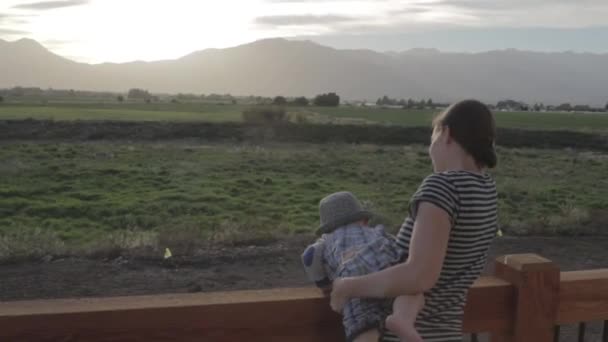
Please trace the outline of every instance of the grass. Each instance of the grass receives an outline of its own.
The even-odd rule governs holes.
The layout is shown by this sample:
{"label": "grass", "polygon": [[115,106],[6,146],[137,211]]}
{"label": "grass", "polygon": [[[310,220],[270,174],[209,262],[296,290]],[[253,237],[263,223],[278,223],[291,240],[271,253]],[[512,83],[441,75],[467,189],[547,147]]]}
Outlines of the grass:
{"label": "grass", "polygon": [[26,118],[37,119],[70,120],[114,120],[137,121],[206,121],[211,122],[240,121],[242,112],[245,107],[237,105],[210,105],[183,104],[155,103],[147,104],[143,103],[123,104],[86,104],[82,103],[72,104],[51,104],[42,106],[22,105],[0,105],[0,119],[22,119]]}
{"label": "grass", "polygon": [[[26,104],[0,104],[0,119],[21,119],[26,118],[64,120],[118,120],[141,121],[242,121],[242,111],[248,107],[244,105],[227,105],[195,103],[50,103],[45,105],[24,103]],[[312,121],[326,122],[331,121],[355,123],[372,123],[393,124],[407,126],[429,126],[436,111],[430,110],[414,110],[367,108],[342,106],[337,108],[327,107],[309,107],[303,108],[287,107],[291,113],[306,113]],[[561,113],[495,112],[497,126],[502,127],[542,130],[568,130],[598,132],[608,132],[608,113]]]}
{"label": "grass", "polygon": [[[40,255],[47,248],[55,251],[83,248],[128,248],[136,246],[175,246],[180,251],[190,251],[198,242],[235,243],[258,243],[294,234],[313,232],[318,221],[317,206],[319,199],[328,193],[346,189],[354,192],[370,207],[382,215],[379,220],[396,230],[406,214],[409,197],[431,169],[425,147],[381,147],[370,145],[271,145],[265,146],[205,145],[183,142],[156,143],[4,143],[0,152],[0,254],[27,253],[28,248]],[[500,193],[500,223],[507,234],[601,234],[607,216],[608,155],[576,152],[526,149],[500,149],[500,167],[495,173]],[[34,241],[31,246],[24,241]]]}
{"label": "grass", "polygon": [[[588,131],[599,131],[604,132],[608,131],[608,113],[574,113],[552,112],[506,112],[496,111],[495,115],[497,126],[502,127],[541,130],[565,130]],[[437,111],[429,110],[411,110],[351,107],[342,107],[338,108],[315,108],[311,110],[323,115],[339,118],[358,118],[373,122],[388,124],[394,124],[406,126],[430,126],[433,118]]]}

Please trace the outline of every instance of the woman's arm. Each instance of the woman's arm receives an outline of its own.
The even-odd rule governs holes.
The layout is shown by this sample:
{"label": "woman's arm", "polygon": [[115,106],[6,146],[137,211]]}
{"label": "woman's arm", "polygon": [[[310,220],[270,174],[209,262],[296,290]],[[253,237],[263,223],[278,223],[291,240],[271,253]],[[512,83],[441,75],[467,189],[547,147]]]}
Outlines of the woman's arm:
{"label": "woman's arm", "polygon": [[422,293],[432,288],[439,278],[446,252],[451,228],[451,219],[446,211],[429,202],[421,202],[418,207],[416,218],[410,243],[409,256],[405,262],[377,272],[363,276],[338,279],[334,282],[332,294],[332,308],[340,312],[344,304],[348,299],[353,297],[392,298],[404,295],[410,295]]}

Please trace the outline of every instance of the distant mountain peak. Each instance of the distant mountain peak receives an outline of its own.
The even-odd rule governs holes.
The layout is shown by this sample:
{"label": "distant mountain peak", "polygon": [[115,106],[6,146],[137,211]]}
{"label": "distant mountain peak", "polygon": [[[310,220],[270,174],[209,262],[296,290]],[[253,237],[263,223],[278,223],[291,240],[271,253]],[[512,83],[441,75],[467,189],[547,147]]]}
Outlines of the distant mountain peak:
{"label": "distant mountain peak", "polygon": [[402,52],[403,54],[416,55],[426,55],[441,54],[441,51],[435,48],[411,48],[413,49],[406,50]]}
{"label": "distant mountain peak", "polygon": [[334,49],[323,45],[322,45],[310,40],[297,40],[299,39],[292,40],[280,37],[275,38],[270,38],[258,40],[247,44],[236,46],[235,48],[246,46],[255,47],[271,47],[284,48],[292,46],[313,47],[317,48]]}
{"label": "distant mountain peak", "polygon": [[556,104],[567,102],[604,106],[608,99],[604,90],[608,88],[608,54],[532,52],[513,49],[474,53],[445,53],[436,49],[420,48],[399,52],[382,53],[371,50],[353,50],[332,48],[307,40],[293,40],[282,38],[270,38],[228,48],[200,50],[178,59],[146,62],[90,64],[78,63],[59,57],[31,38],[10,42],[0,41],[0,88],[20,85],[89,90],[123,90],[128,87],[137,87],[159,92],[230,93],[236,95],[250,94],[268,96],[313,96],[322,92],[335,91],[346,99],[370,99],[386,95],[395,98],[430,98],[441,101],[450,101],[472,96],[492,103],[503,98],[511,98],[530,103],[540,102]]}
{"label": "distant mountain peak", "polygon": [[295,48],[299,49],[320,50],[336,50],[309,40],[291,40],[279,37],[277,38],[269,38],[258,40],[248,43],[222,49],[218,48],[211,48],[195,51],[180,58],[177,60],[191,60],[213,53],[221,53],[225,51],[245,50],[256,51],[282,51]]}
{"label": "distant mountain peak", "polygon": [[29,38],[22,38],[20,39],[12,42],[12,44],[23,47],[34,48],[40,49],[47,50],[44,46],[37,41]]}
{"label": "distant mountain peak", "polygon": [[249,44],[260,44],[279,43],[286,43],[291,42],[285,38],[279,37],[274,37],[272,38],[268,38],[257,40]]}

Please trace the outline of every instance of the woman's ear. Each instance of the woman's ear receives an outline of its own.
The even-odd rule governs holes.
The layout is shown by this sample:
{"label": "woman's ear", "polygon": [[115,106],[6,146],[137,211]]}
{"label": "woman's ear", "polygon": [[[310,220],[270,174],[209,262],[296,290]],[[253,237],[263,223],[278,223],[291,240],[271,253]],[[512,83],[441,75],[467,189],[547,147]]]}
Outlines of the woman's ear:
{"label": "woman's ear", "polygon": [[443,128],[442,135],[441,139],[442,138],[446,144],[450,144],[454,141],[453,140],[451,136],[450,128],[446,126]]}

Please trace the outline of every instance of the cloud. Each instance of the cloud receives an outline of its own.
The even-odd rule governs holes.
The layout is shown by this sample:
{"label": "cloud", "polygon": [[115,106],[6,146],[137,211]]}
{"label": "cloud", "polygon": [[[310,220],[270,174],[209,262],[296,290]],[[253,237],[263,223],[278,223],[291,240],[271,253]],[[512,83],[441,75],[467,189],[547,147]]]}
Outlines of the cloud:
{"label": "cloud", "polygon": [[41,43],[45,46],[52,47],[59,47],[67,45],[72,44],[77,41],[71,40],[70,40],[50,39],[46,40],[45,40]]}
{"label": "cloud", "polygon": [[[291,26],[324,26],[331,29],[324,33],[364,34],[369,33],[401,33],[424,30],[482,28],[571,28],[606,27],[606,17],[608,17],[608,0],[602,0],[467,0],[388,0],[380,2],[376,0],[349,1],[358,6],[347,4],[345,0],[328,0],[324,2],[317,0],[266,0],[267,2],[293,4],[292,12],[287,12],[280,16],[261,17],[256,20],[258,24],[274,26],[280,29]],[[332,16],[302,16],[296,14],[304,8],[323,10],[314,6],[324,6],[332,2]],[[282,8],[288,11],[289,7]]]}
{"label": "cloud", "polygon": [[278,15],[276,16],[267,16],[257,17],[255,20],[257,24],[275,26],[296,26],[319,25],[330,25],[355,21],[356,19],[351,17],[336,15]]}
{"label": "cloud", "polygon": [[20,24],[24,24],[29,22],[28,21],[22,18],[32,17],[32,15],[21,15],[4,13],[0,13],[0,23]]}
{"label": "cloud", "polygon": [[[272,3],[318,3],[329,2],[326,0],[267,0],[267,2]],[[351,2],[354,0],[331,0],[331,2]],[[376,0],[374,1],[379,1],[381,0]],[[374,0],[371,0],[372,3]]]}
{"label": "cloud", "polygon": [[586,10],[591,10],[598,8],[606,7],[607,4],[605,0],[579,0],[575,1],[569,0],[495,0],[491,1],[483,0],[438,0],[435,5],[452,7],[471,10],[494,11],[511,11],[526,10],[532,8],[538,8],[560,6],[566,6],[585,11]]}
{"label": "cloud", "polygon": [[0,13],[0,23],[8,21],[12,21],[12,20],[14,16],[10,14],[8,14]]}
{"label": "cloud", "polygon": [[363,47],[378,51],[402,51],[414,48],[434,48],[448,52],[479,52],[512,48],[532,51],[561,52],[565,51],[590,52],[606,54],[608,50],[605,45],[595,43],[608,40],[608,27],[582,28],[485,28],[457,29],[453,28],[445,29],[423,30],[406,33],[397,33],[391,31],[372,33],[368,32],[359,34],[339,33],[326,35],[308,36],[301,36],[296,38],[315,41],[321,44],[342,49],[355,49]]}
{"label": "cloud", "polygon": [[70,7],[83,5],[87,4],[90,0],[62,0],[60,1],[46,1],[30,3],[13,6],[13,8],[17,9],[36,10],[50,10],[54,9]]}
{"label": "cloud", "polygon": [[434,10],[432,8],[428,7],[407,7],[405,8],[397,9],[392,11],[391,14],[400,15],[404,14],[408,14],[412,15],[426,13],[431,12]]}
{"label": "cloud", "polygon": [[13,29],[5,28],[0,28],[0,35],[26,35],[30,33],[26,31]]}
{"label": "cloud", "polygon": [[536,27],[561,28],[568,27],[572,28],[583,27],[606,26],[606,17],[608,13],[608,1],[602,0],[579,0],[575,1],[567,0],[495,0],[491,1],[479,0],[438,0],[432,4],[434,8],[477,16],[480,20],[481,25],[489,27]]}
{"label": "cloud", "polygon": [[[436,3],[436,5],[441,6],[446,6],[459,8],[473,10],[501,10],[517,8],[521,7],[522,4],[519,1],[515,0],[511,2],[507,2],[499,0],[491,1],[464,0],[442,0]],[[535,1],[531,1],[528,3],[532,3]]]}
{"label": "cloud", "polygon": [[75,41],[70,40],[51,39],[49,39],[44,41],[45,44],[56,45],[61,45],[71,43]]}

